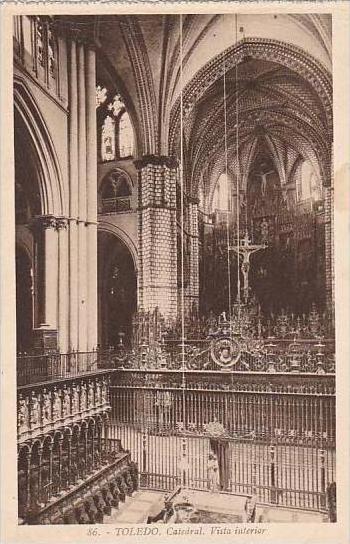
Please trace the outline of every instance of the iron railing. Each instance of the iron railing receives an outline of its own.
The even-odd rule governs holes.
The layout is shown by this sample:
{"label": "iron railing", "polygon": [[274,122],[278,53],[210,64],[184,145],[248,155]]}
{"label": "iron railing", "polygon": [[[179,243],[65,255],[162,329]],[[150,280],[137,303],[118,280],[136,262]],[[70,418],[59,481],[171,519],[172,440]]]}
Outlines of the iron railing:
{"label": "iron railing", "polygon": [[[334,340],[283,340],[272,338],[256,340],[250,339],[241,344],[239,357],[235,363],[226,367],[227,371],[272,373],[315,374],[335,374]],[[212,370],[221,370],[225,365],[220,365],[216,359],[214,339],[207,338],[202,340],[187,340],[184,345],[178,340],[169,340],[149,345],[145,343],[137,346],[135,350],[127,350],[121,345],[110,354],[112,367],[116,368],[150,370],[155,369],[178,370],[182,369],[198,371]],[[183,362],[183,348],[185,357]]]}
{"label": "iron railing", "polygon": [[[119,371],[110,390],[111,413],[110,422],[110,436],[120,439],[140,468],[141,484],[145,487],[154,489],[171,490],[185,481],[190,488],[205,490],[209,488],[207,464],[209,452],[214,451],[219,459],[221,488],[229,492],[245,494],[257,493],[260,502],[321,511],[326,509],[326,488],[335,479],[335,393],[312,393],[297,394],[287,388],[282,392],[275,388],[256,391],[235,390],[233,386],[225,389],[225,377],[221,376],[223,390],[188,389],[186,384],[170,387],[163,383],[159,389],[156,376],[151,376],[148,384],[131,386],[129,371]],[[125,383],[118,381],[124,374],[128,375]],[[254,380],[256,376],[250,375],[247,380]],[[313,376],[314,381],[325,377]]]}
{"label": "iron railing", "polygon": [[18,385],[32,384],[113,369],[109,398],[112,406],[108,438],[122,441],[140,467],[142,485],[151,489],[171,490],[186,480],[186,484],[196,489],[209,489],[207,465],[209,451],[214,450],[219,457],[221,489],[231,492],[245,494],[257,492],[261,502],[318,510],[325,510],[327,486],[335,482],[335,372],[319,373],[300,369],[296,372],[270,372],[266,369],[245,371],[230,369],[198,370],[161,368],[155,369],[121,368],[125,361],[134,359],[125,348],[119,350],[34,356],[22,356],[18,358]]}
{"label": "iron railing", "polygon": [[[141,345],[135,350],[127,349],[122,345],[112,349],[87,352],[74,352],[63,354],[55,353],[40,355],[17,355],[17,385],[21,386],[59,379],[73,377],[99,370],[125,369],[146,371],[183,370],[182,349],[181,343],[177,341],[167,341],[161,344]],[[247,372],[265,374],[327,375],[332,376],[335,372],[334,340],[299,340],[295,342],[272,339],[268,339],[258,345],[248,344],[243,348],[236,364],[226,369],[226,373],[243,373]],[[196,372],[219,372],[223,369],[214,361],[211,346],[211,339],[189,341],[185,345],[185,370]]]}
{"label": "iron railing", "polygon": [[72,352],[64,354],[55,353],[40,355],[17,355],[17,386],[21,386],[56,380],[60,379],[77,377],[86,374],[92,373],[107,368],[105,352],[92,351],[90,352]]}
{"label": "iron railing", "polygon": [[129,211],[131,210],[131,205],[129,197],[116,197],[114,198],[108,198],[102,200],[102,213],[117,213]]}

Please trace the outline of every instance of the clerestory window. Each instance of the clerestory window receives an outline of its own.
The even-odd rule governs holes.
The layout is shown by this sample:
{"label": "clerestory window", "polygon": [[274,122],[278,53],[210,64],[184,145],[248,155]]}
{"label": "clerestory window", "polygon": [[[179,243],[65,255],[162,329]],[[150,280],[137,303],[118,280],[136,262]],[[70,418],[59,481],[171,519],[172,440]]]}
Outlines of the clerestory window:
{"label": "clerestory window", "polygon": [[96,92],[96,105],[100,112],[100,157],[102,161],[111,161],[125,158],[132,157],[134,153],[134,132],[130,117],[126,109],[122,98],[117,94],[110,100],[107,89],[98,85]]}

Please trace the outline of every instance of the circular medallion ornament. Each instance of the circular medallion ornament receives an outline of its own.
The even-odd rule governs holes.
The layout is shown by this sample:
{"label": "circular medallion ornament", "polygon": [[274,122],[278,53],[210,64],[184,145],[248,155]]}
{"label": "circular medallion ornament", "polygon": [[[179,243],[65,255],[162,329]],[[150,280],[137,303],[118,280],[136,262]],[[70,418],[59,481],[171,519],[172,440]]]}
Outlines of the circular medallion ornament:
{"label": "circular medallion ornament", "polygon": [[229,338],[221,338],[219,339],[213,340],[211,347],[211,356],[214,362],[221,367],[228,368],[234,365],[239,361],[241,353],[240,346],[236,340]]}

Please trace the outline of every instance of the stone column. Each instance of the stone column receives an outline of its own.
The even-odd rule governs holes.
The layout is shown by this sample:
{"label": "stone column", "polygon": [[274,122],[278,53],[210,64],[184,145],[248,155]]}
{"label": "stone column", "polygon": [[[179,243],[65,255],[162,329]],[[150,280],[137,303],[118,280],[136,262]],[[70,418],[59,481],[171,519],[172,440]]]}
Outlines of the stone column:
{"label": "stone column", "polygon": [[334,316],[334,303],[335,299],[334,292],[334,235],[333,237],[334,229],[333,221],[334,213],[334,202],[333,187],[324,187],[325,195],[325,256],[326,278],[325,277],[326,285],[326,305],[330,315]]}
{"label": "stone column", "polygon": [[87,280],[87,304],[86,308],[88,317],[87,320],[87,347],[88,351],[95,349],[97,345],[97,332],[98,328],[97,319],[98,311],[97,292],[97,138],[96,115],[96,54],[93,46],[89,44],[86,50],[86,147],[87,145],[86,160],[87,192],[87,259],[88,263],[87,268],[88,275]]}
{"label": "stone column", "polygon": [[59,277],[58,296],[58,339],[59,351],[62,353],[66,353],[69,348],[69,331],[68,329],[69,323],[68,306],[69,308],[68,291],[69,265],[68,242],[68,230],[67,232],[68,220],[62,217],[56,219],[56,225],[58,232]]}
{"label": "stone column", "polygon": [[79,42],[77,46],[78,82],[78,184],[78,215],[79,219],[78,228],[78,327],[78,350],[83,352],[87,350],[87,228],[86,224],[87,218],[86,162],[87,151],[86,144],[86,103],[85,80],[85,45]]}
{"label": "stone column", "polygon": [[70,207],[69,236],[69,350],[73,350],[78,348],[78,192],[79,188],[78,183],[78,115],[77,92],[77,59],[76,42],[72,38],[70,42],[69,75],[69,175],[69,199]]}
{"label": "stone column", "polygon": [[34,346],[39,352],[57,350],[57,329],[58,323],[57,319],[58,307],[58,234],[56,228],[56,219],[53,215],[37,216],[33,224],[33,229],[35,233],[36,260],[36,289],[39,297],[38,302],[39,310],[38,321],[38,325],[34,330]]}
{"label": "stone column", "polygon": [[40,219],[44,230],[44,254],[45,270],[44,274],[45,280],[45,290],[44,313],[44,323],[52,329],[57,329],[58,284],[58,235],[56,229],[56,219],[51,216],[44,216]]}
{"label": "stone column", "polygon": [[177,318],[177,261],[176,216],[176,195],[177,163],[173,159],[166,157],[147,156],[135,163],[139,171],[139,199],[138,222],[139,250],[139,308],[146,311],[152,311],[157,307],[163,316],[169,318]]}

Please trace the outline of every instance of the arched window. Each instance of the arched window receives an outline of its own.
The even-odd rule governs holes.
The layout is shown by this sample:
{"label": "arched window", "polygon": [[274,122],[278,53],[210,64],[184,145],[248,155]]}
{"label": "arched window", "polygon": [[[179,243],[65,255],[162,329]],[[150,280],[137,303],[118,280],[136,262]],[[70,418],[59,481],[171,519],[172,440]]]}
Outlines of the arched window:
{"label": "arched window", "polygon": [[106,88],[99,85],[96,88],[96,106],[97,108],[101,106],[107,99],[107,90]]}
{"label": "arched window", "polygon": [[120,117],[119,124],[119,156],[122,158],[128,157],[133,155],[133,148],[134,142],[133,129],[130,118],[126,110]]}
{"label": "arched window", "polygon": [[299,178],[297,182],[297,193],[299,201],[304,201],[310,199],[316,201],[322,198],[319,180],[317,175],[311,163],[306,159],[301,166]]}
{"label": "arched window", "polygon": [[101,157],[103,161],[110,161],[115,159],[115,120],[109,115],[107,115],[102,126],[101,145]]}
{"label": "arched window", "polygon": [[128,113],[121,97],[117,93],[112,99],[108,98],[108,92],[106,88],[99,85],[96,89],[96,105],[100,112],[101,141],[101,157],[102,161],[107,161],[116,160],[123,158],[132,157],[134,150],[134,138],[133,127]]}
{"label": "arched window", "polygon": [[213,201],[212,207],[213,211],[218,210],[226,211],[230,208],[229,204],[228,179],[225,173],[222,173],[218,178],[214,192]]}
{"label": "arched window", "polygon": [[115,116],[113,117],[118,117],[119,113],[123,110],[124,106],[124,104],[120,96],[118,94],[113,97],[113,100],[109,103],[107,107],[110,112]]}
{"label": "arched window", "polygon": [[199,185],[198,191],[199,209],[204,210],[204,192],[203,181],[201,181],[201,182]]}

